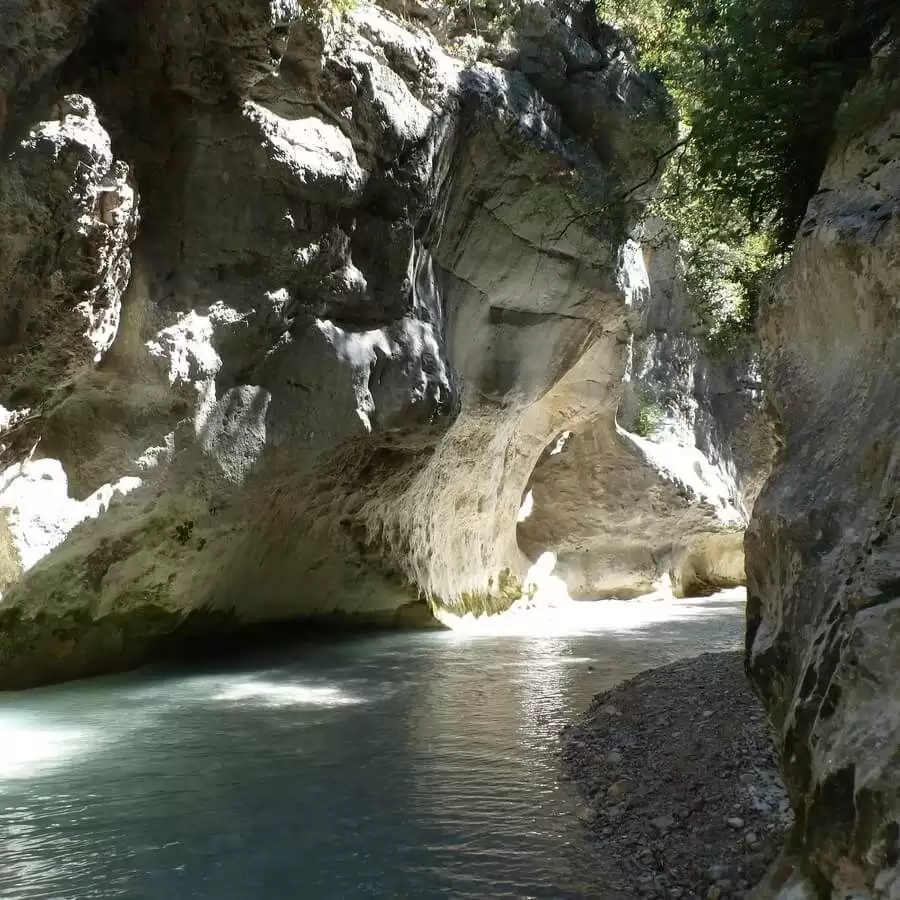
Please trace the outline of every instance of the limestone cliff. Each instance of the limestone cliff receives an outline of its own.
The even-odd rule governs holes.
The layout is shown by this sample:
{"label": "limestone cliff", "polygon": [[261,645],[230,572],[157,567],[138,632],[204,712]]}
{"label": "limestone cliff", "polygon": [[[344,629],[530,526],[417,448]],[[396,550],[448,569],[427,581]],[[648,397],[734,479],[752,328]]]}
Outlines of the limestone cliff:
{"label": "limestone cliff", "polygon": [[879,113],[859,135],[836,146],[799,232],[792,260],[762,308],[766,384],[779,424],[782,443],[774,473],[759,496],[746,539],[748,578],[748,669],[774,723],[797,822],[790,850],[802,861],[802,871],[789,878],[789,867],[774,873],[766,889],[786,897],[895,898],[900,890],[900,708],[897,675],[900,652],[900,602],[897,574],[900,563],[900,534],[895,508],[900,488],[897,399],[900,388],[900,109],[883,99],[890,94],[872,82],[857,89],[869,108],[881,96]]}
{"label": "limestone cliff", "polygon": [[[641,273],[632,236],[673,128],[666,96],[592,16],[534,0],[513,4],[398,2],[320,5],[290,0],[154,0],[140,5],[19,1],[3,9],[3,166],[0,170],[0,402],[4,408],[0,530],[0,686],[26,685],[131,665],[174,636],[246,623],[337,614],[389,622],[419,601],[458,610],[495,611],[519,597],[531,561],[517,544],[516,519],[534,466],[563,430],[613,426],[642,303],[627,286]],[[697,500],[663,489],[659,502],[685,509]],[[649,484],[659,481],[659,468],[639,463]]]}
{"label": "limestone cliff", "polygon": [[697,319],[697,303],[686,284],[684,254],[665,223],[652,219],[641,232],[641,243],[629,246],[630,263],[623,289],[629,297],[631,342],[617,416],[601,417],[565,433],[542,456],[529,484],[528,507],[520,515],[519,544],[533,557],[552,547],[559,556],[555,574],[564,579],[573,597],[626,596],[648,592],[661,583],[681,594],[695,595],[744,583],[743,532],[773,452],[773,432],[765,414],[752,351],[725,359],[711,356]]}

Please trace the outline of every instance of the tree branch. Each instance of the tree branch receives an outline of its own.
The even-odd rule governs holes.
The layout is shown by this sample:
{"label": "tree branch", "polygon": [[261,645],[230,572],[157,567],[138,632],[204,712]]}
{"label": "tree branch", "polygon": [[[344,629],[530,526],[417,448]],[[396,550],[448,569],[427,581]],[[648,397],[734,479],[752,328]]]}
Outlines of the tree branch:
{"label": "tree branch", "polygon": [[591,208],[580,213],[570,219],[559,233],[549,239],[554,242],[561,240],[568,231],[570,227],[580,221],[607,210],[615,204],[625,202],[639,190],[653,181],[657,176],[664,161],[673,154],[688,144],[691,138],[690,131],[685,137],[678,141],[655,158],[652,171],[646,178],[629,188],[618,197],[603,206]]}

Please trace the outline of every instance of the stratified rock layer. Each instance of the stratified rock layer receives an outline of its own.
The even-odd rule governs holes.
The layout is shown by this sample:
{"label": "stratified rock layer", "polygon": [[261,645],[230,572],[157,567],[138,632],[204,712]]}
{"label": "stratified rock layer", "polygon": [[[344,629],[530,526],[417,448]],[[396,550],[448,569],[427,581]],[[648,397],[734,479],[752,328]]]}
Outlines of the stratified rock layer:
{"label": "stratified rock layer", "polygon": [[[900,531],[895,510],[900,496],[900,417],[896,414],[900,385],[900,111],[885,110],[879,125],[835,150],[801,228],[792,260],[762,311],[766,381],[783,439],[775,470],[759,497],[746,539],[748,574],[748,667],[776,729],[784,774],[797,817],[791,848],[802,862],[806,884],[796,875],[785,883],[784,897],[895,898],[900,890],[900,580]],[[772,891],[790,872],[786,867],[767,886]]]}

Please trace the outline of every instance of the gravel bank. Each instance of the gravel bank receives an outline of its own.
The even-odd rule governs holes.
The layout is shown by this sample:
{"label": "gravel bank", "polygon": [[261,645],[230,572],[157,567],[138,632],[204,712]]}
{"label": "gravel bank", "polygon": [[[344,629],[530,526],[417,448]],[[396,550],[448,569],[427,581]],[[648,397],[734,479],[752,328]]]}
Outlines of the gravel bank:
{"label": "gravel bank", "polygon": [[562,755],[565,773],[576,783],[584,801],[582,813],[604,867],[618,874],[606,888],[638,896],[711,900],[740,896],[757,882],[778,853],[791,817],[760,707],[745,679],[739,651],[705,655],[646,672],[596,698],[581,721],[562,730]]}

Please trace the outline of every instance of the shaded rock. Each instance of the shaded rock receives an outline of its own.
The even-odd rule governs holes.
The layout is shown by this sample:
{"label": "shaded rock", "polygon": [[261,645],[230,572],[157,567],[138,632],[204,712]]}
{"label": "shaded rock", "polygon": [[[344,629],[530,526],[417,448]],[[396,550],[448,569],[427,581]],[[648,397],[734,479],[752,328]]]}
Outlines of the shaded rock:
{"label": "shaded rock", "polygon": [[746,540],[748,571],[747,665],[776,730],[785,779],[798,815],[792,845],[804,875],[772,877],[769,896],[890,897],[898,890],[897,846],[900,817],[900,707],[897,692],[900,538],[896,514],[899,421],[895,411],[900,379],[897,300],[900,288],[900,112],[886,108],[880,121],[834,149],[816,195],[811,200],[790,262],[761,309],[765,378],[783,442],[776,467],[758,499]]}
{"label": "shaded rock", "polygon": [[[630,259],[624,249],[644,197],[622,209],[618,222],[570,223],[572,186],[583,184],[587,196],[645,179],[674,131],[662,90],[623,57],[609,64],[597,30],[526,9],[529,34],[553,35],[553,58],[512,57],[467,67],[447,54],[432,33],[367,2],[337,20],[316,21],[295,3],[119,4],[86,25],[68,59],[43,82],[43,96],[75,85],[97,105],[110,139],[87,161],[122,192],[131,176],[113,160],[127,159],[141,193],[141,225],[129,258],[124,219],[120,255],[68,255],[57,262],[63,281],[97,316],[121,303],[121,321],[101,343],[80,336],[76,354],[50,353],[76,332],[61,322],[40,332],[47,378],[33,377],[32,398],[9,391],[17,420],[3,432],[6,467],[30,454],[61,461],[72,500],[87,498],[127,476],[142,484],[78,527],[4,594],[2,686],[21,686],[133,664],[174,634],[276,620],[336,616],[391,622],[416,601],[436,610],[482,613],[505,608],[522,596],[530,563],[516,544],[516,519],[529,474],[558,431],[615,411],[627,362],[628,314],[620,286]],[[65,154],[47,163],[40,145],[22,144],[4,164],[3,175],[30,167],[52,173],[34,204],[44,206],[74,179]],[[557,54],[611,69],[606,79],[563,79]],[[43,286],[44,258],[20,256],[15,278]],[[26,282],[3,284],[3,309],[21,306]],[[576,120],[572,104],[590,104],[591,122]],[[23,540],[13,528],[10,561]]]}
{"label": "shaded rock", "polygon": [[131,275],[131,248],[138,222],[138,203],[127,165],[114,157],[109,136],[100,123],[91,99],[69,94],[57,104],[54,119],[38,123],[4,162],[0,184],[0,350],[0,403],[20,407],[34,405],[68,378],[100,361],[112,344],[118,330],[122,296]]}
{"label": "shaded rock", "polygon": [[[30,88],[45,75],[53,71],[85,38],[84,27],[92,14],[101,4],[101,0],[74,0],[64,3],[48,3],[43,0],[8,0],[2,8],[2,29],[0,33],[0,95],[5,99],[16,91]],[[4,124],[0,116],[0,137],[2,137]]]}

